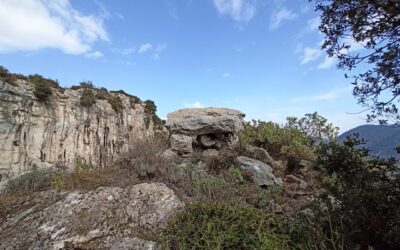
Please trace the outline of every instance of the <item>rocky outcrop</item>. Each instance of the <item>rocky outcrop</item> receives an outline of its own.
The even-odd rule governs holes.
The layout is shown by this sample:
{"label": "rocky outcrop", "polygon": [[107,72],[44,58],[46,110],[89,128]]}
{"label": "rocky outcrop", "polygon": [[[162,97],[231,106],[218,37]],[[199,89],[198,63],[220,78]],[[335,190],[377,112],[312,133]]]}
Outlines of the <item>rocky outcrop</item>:
{"label": "rocky outcrop", "polygon": [[273,159],[265,149],[257,147],[250,145],[246,145],[245,149],[247,154],[251,156],[250,157],[254,158],[266,163],[274,168],[274,169],[281,168],[280,164]]}
{"label": "rocky outcrop", "polygon": [[273,173],[273,169],[269,166],[263,162],[250,158],[244,156],[240,156],[236,159],[239,164],[239,167],[248,175],[249,175],[255,184],[261,187],[267,187],[275,185],[279,185],[283,184],[282,179],[280,178],[275,177]]}
{"label": "rocky outcrop", "polygon": [[0,174],[3,180],[30,169],[34,165],[41,167],[46,167],[56,164],[73,167],[78,160],[97,167],[101,167],[113,160],[122,152],[126,151],[137,137],[149,136],[153,134],[153,123],[146,113],[145,104],[132,102],[132,98],[128,95],[117,93],[107,93],[111,96],[118,96],[122,102],[123,109],[116,112],[106,99],[97,99],[92,107],[84,107],[80,105],[80,94],[82,89],[75,90],[71,89],[59,90],[54,89],[51,98],[45,103],[38,101],[33,94],[33,86],[22,79],[11,85],[0,80]]}
{"label": "rocky outcrop", "polygon": [[220,108],[197,108],[195,109],[184,109],[168,114],[167,119],[166,126],[169,130],[171,134],[171,149],[182,156],[188,156],[193,151],[193,147],[202,149],[219,148],[237,143],[237,136],[240,130],[242,130],[244,122],[243,119],[245,115],[241,112],[236,110]]}
{"label": "rocky outcrop", "polygon": [[30,249],[133,249],[155,249],[156,245],[154,242],[145,241],[137,237],[139,233],[148,230],[155,232],[164,228],[168,219],[184,206],[171,189],[160,183],[144,183],[122,189],[117,187],[100,188],[95,191],[86,193],[74,192],[70,193],[62,200],[38,211],[31,209],[10,219],[1,226],[0,231],[1,238],[0,249],[25,249],[28,245]]}

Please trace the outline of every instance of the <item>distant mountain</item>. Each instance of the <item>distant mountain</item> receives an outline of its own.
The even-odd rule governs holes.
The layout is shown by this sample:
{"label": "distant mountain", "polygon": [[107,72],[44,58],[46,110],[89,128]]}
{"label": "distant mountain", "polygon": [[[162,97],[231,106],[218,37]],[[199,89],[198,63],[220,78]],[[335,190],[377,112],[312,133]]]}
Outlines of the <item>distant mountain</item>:
{"label": "distant mountain", "polygon": [[395,157],[400,160],[400,154],[397,154],[395,148],[400,145],[400,127],[387,126],[379,125],[363,125],[352,129],[344,133],[337,138],[342,141],[349,135],[356,133],[360,134],[360,138],[363,138],[368,141],[364,146],[370,149],[372,154],[382,157]]}

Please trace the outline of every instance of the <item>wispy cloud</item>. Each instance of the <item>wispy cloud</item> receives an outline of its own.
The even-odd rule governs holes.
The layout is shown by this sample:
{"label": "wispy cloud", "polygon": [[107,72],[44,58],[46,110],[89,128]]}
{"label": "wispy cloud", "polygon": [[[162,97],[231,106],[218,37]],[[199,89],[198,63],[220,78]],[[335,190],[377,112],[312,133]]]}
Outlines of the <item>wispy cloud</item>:
{"label": "wispy cloud", "polygon": [[98,51],[96,51],[89,53],[85,54],[85,57],[93,59],[99,59],[104,57],[103,53],[102,53]]}
{"label": "wispy cloud", "polygon": [[303,55],[301,57],[301,64],[305,64],[316,60],[322,55],[322,51],[320,49],[316,48],[304,48],[303,51]]}
{"label": "wispy cloud", "polygon": [[224,72],[222,76],[225,78],[228,78],[232,75],[229,73],[225,72],[225,74]]}
{"label": "wispy cloud", "polygon": [[138,46],[133,46],[119,51],[124,55],[130,55],[136,53],[143,55],[141,54],[151,53],[154,59],[158,59],[160,58],[160,54],[166,49],[166,45],[163,44],[155,45],[152,44],[147,42],[148,43],[144,43]]}
{"label": "wispy cloud", "polygon": [[255,1],[245,0],[213,0],[214,5],[218,12],[219,13],[223,15],[228,15],[234,20],[239,22],[242,21],[250,21],[253,17],[256,11],[256,8]]}
{"label": "wispy cloud", "polygon": [[149,43],[145,43],[145,44],[140,45],[139,49],[136,51],[140,54],[146,53],[148,51],[153,50],[153,46]]}
{"label": "wispy cloud", "polygon": [[77,55],[91,53],[93,43],[101,40],[105,41],[109,41],[109,36],[104,27],[104,15],[100,13],[99,15],[85,15],[74,9],[68,0],[56,0],[50,1],[28,0],[22,1],[0,1],[0,53],[19,51],[35,51],[40,49],[49,48],[58,49],[68,54],[73,54]]}
{"label": "wispy cloud", "polygon": [[196,101],[192,103],[184,103],[183,105],[188,108],[204,108],[204,106],[201,102],[197,101]]}
{"label": "wispy cloud", "polygon": [[320,22],[320,17],[318,16],[308,20],[307,23],[307,30],[310,31],[314,31],[318,30],[318,28],[320,24],[321,20]]}
{"label": "wispy cloud", "polygon": [[326,55],[323,62],[320,63],[317,67],[317,69],[328,69],[332,67],[336,62],[336,58],[334,57],[330,57],[327,55]]}
{"label": "wispy cloud", "polygon": [[291,99],[291,102],[296,103],[308,102],[317,101],[331,101],[336,99],[342,96],[347,93],[348,93],[352,90],[352,86],[347,86],[347,87],[335,89],[328,91],[327,92],[312,96],[295,98]]}
{"label": "wispy cloud", "polygon": [[280,27],[281,24],[285,21],[287,21],[295,19],[297,16],[297,14],[290,10],[285,7],[283,7],[279,9],[274,11],[270,19],[270,23],[269,26],[270,30],[274,30]]}

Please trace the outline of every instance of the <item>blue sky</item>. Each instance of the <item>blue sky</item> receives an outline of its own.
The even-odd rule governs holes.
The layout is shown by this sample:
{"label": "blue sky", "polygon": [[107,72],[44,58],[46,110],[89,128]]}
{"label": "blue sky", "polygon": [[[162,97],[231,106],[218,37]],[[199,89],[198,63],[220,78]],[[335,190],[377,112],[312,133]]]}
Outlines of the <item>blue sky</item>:
{"label": "blue sky", "polygon": [[307,0],[157,0],[136,1],[114,0],[0,0],[0,63],[11,71],[26,74],[39,73],[49,78],[58,79],[62,86],[67,87],[85,80],[91,80],[98,86],[114,90],[122,89],[143,99],[152,99],[157,103],[159,116],[163,117],[174,110],[187,107],[225,107],[238,109],[246,113],[248,119],[270,120],[283,123],[286,116],[299,116],[316,111],[329,119],[343,131],[364,123],[365,114],[348,114],[363,110],[351,95],[351,86],[343,72],[335,68],[335,60],[327,57],[319,48],[323,37],[317,29],[319,20],[312,4]]}

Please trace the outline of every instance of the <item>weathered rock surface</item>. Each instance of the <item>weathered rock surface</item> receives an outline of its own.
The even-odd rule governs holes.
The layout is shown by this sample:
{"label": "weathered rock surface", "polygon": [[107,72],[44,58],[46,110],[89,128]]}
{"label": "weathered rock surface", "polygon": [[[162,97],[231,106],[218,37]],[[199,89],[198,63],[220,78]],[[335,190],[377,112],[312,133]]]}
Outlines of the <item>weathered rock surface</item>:
{"label": "weathered rock surface", "polygon": [[247,153],[250,154],[251,157],[262,161],[273,167],[275,169],[281,167],[279,163],[274,160],[265,149],[257,147],[251,145],[247,145],[245,149],[246,149]]}
{"label": "weathered rock surface", "polygon": [[70,193],[62,200],[38,211],[34,211],[34,208],[17,215],[4,223],[0,229],[0,249],[57,249],[85,247],[91,249],[155,249],[156,243],[136,238],[137,234],[147,229],[156,232],[164,227],[168,219],[184,206],[171,189],[160,183],[144,183],[122,189],[117,187],[100,188],[95,191],[84,193],[74,192]]}
{"label": "weathered rock surface", "polygon": [[241,169],[250,176],[255,184],[261,187],[266,187],[276,185],[280,185],[283,183],[281,178],[277,178],[273,173],[273,169],[269,166],[263,162],[250,158],[242,156],[238,156],[237,160]]}
{"label": "weathered rock surface", "polygon": [[221,108],[197,108],[193,109],[182,109],[168,114],[167,119],[166,126],[170,129],[171,133],[177,133],[191,135],[218,134],[221,133],[238,133],[243,127],[243,119],[245,115],[241,112],[236,110]]}
{"label": "weathered rock surface", "polygon": [[230,109],[220,108],[206,108],[202,109],[184,109],[168,114],[168,119],[166,125],[172,135],[171,136],[171,149],[173,150],[182,156],[187,157],[194,150],[193,147],[203,150],[214,148],[219,148],[227,146],[231,146],[237,142],[238,135],[239,131],[243,129],[244,120],[243,119],[245,115],[239,111]]}
{"label": "weathered rock surface", "polygon": [[173,134],[170,139],[171,145],[171,149],[174,151],[178,152],[182,155],[184,156],[188,155],[193,152],[192,143],[193,140],[191,136],[189,136],[181,134]]}
{"label": "weathered rock surface", "polygon": [[66,89],[63,93],[58,90],[53,90],[53,95],[47,103],[38,102],[33,94],[33,86],[20,79],[16,86],[0,81],[0,174],[4,180],[28,170],[34,165],[41,167],[46,167],[56,164],[67,166],[74,166],[76,161],[80,160],[92,165],[100,167],[104,166],[122,152],[126,151],[135,138],[153,135],[153,124],[151,120],[147,128],[145,121],[146,116],[144,104],[136,104],[131,107],[130,97],[124,94],[114,93],[110,95],[117,95],[121,98],[124,108],[120,113],[114,110],[107,100],[96,100],[96,104],[89,108],[80,106],[80,90]]}

